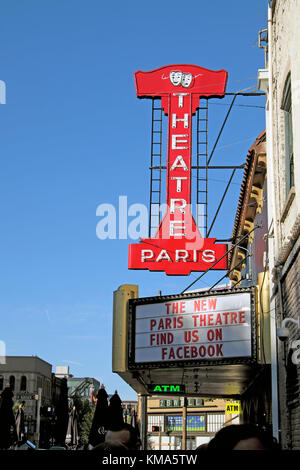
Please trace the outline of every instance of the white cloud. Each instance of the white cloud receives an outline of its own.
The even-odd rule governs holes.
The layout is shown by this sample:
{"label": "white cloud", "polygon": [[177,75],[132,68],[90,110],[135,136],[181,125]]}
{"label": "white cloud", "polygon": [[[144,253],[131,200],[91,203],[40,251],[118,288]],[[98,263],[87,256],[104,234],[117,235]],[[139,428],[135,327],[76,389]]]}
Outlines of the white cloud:
{"label": "white cloud", "polygon": [[84,364],[75,361],[69,360],[65,360],[65,359],[58,362],[70,364],[71,365],[76,365],[81,366]]}

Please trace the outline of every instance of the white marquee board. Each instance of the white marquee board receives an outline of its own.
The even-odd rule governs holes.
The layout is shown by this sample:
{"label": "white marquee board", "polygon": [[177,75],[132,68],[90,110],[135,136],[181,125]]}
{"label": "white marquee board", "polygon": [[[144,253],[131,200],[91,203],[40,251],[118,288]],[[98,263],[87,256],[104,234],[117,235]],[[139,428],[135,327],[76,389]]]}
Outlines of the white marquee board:
{"label": "white marquee board", "polygon": [[185,361],[219,361],[237,358],[251,358],[253,354],[252,335],[252,329],[253,291],[233,293],[213,294],[208,296],[190,297],[185,297],[155,302],[136,303],[133,319],[134,342],[133,359],[135,364],[180,362]]}

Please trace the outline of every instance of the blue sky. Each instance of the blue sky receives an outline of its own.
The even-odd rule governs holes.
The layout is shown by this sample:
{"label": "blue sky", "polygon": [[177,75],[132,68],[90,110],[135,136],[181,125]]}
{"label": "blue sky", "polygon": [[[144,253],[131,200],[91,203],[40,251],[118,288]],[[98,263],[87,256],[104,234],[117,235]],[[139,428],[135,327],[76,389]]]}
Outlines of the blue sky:
{"label": "blue sky", "polygon": [[[96,210],[99,204],[106,203],[117,205],[120,194],[128,196],[128,204],[139,203],[148,205],[151,114],[151,101],[136,99],[133,75],[136,70],[150,70],[168,64],[190,63],[212,69],[226,69],[229,74],[227,92],[233,92],[257,85],[257,70],[264,67],[264,54],[257,44],[258,31],[266,27],[267,1],[255,0],[244,2],[236,0],[207,2],[192,0],[184,5],[182,1],[116,2],[65,0],[16,0],[2,2],[0,38],[0,79],[6,83],[6,104],[0,104],[0,143],[1,157],[0,186],[0,311],[1,319],[0,340],[5,341],[7,355],[37,355],[54,365],[69,365],[74,376],[94,376],[111,392],[117,389],[122,399],[134,399],[136,395],[111,369],[112,304],[114,291],[122,284],[131,283],[140,285],[140,296],[179,293],[196,277],[195,273],[188,277],[169,277],[163,274],[143,271],[127,271],[127,246],[133,240],[99,240],[96,236],[97,217]],[[245,160],[248,148],[264,128],[264,97],[238,98],[213,159],[214,164],[242,164]],[[238,171],[211,236],[222,238],[230,237],[236,209],[242,173]],[[227,97],[210,105],[209,137],[211,149],[232,98]],[[209,184],[210,217],[212,217],[230,173],[211,173]],[[195,287],[208,286],[224,274],[219,272],[205,277]]]}

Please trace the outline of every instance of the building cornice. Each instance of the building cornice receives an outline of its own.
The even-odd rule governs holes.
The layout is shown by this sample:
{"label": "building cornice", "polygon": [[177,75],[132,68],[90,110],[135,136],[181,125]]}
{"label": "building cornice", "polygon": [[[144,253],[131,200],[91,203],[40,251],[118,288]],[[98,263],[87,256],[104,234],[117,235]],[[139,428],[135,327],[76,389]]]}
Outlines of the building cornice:
{"label": "building cornice", "polygon": [[242,268],[246,265],[243,261],[246,255],[244,248],[253,241],[254,233],[253,231],[256,214],[261,212],[263,204],[263,190],[266,173],[266,133],[264,130],[257,138],[253,145],[249,148],[246,159],[240,193],[232,235],[232,246],[237,243],[239,238],[244,236],[248,233],[252,231],[249,237],[244,240],[240,245],[230,252],[229,259],[229,276],[232,281],[236,282],[240,280]]}

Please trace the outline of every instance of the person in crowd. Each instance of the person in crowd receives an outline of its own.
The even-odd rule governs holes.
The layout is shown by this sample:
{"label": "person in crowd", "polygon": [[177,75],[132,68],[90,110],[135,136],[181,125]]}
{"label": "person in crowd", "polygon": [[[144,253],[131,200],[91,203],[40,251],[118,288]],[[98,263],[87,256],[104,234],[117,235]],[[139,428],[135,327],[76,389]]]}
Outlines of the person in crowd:
{"label": "person in crowd", "polygon": [[93,447],[92,451],[94,451],[98,453],[108,452],[116,454],[120,454],[127,453],[128,449],[125,445],[120,442],[115,441],[117,442],[103,442]]}
{"label": "person in crowd", "polygon": [[215,436],[209,442],[206,448],[207,451],[214,450],[279,450],[278,443],[271,433],[258,427],[258,426],[251,424],[241,424],[239,425],[233,425],[225,426],[217,432]]}
{"label": "person in crowd", "polygon": [[108,430],[105,436],[105,443],[110,444],[114,443],[118,443],[124,446],[129,450],[139,450],[141,446],[141,442],[137,431],[134,427],[126,423],[118,425],[111,425]]}
{"label": "person in crowd", "polygon": [[200,444],[196,449],[196,453],[199,454],[197,453],[202,453],[202,452],[207,450],[207,448],[208,444],[206,443],[202,444]]}

